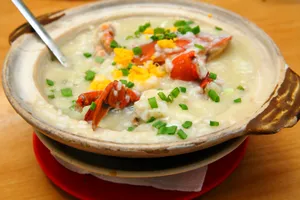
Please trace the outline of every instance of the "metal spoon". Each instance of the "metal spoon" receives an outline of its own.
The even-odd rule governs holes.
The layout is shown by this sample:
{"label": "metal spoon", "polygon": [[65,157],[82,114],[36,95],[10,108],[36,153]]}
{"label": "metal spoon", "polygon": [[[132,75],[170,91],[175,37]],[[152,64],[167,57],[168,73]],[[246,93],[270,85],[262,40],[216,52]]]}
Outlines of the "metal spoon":
{"label": "metal spoon", "polygon": [[32,13],[23,2],[22,0],[12,0],[12,1],[14,4],[32,27],[42,40],[47,46],[61,64],[65,67],[67,67],[68,66],[67,61],[65,57],[58,47],[55,43],[50,36],[43,27],[37,20],[33,15]]}

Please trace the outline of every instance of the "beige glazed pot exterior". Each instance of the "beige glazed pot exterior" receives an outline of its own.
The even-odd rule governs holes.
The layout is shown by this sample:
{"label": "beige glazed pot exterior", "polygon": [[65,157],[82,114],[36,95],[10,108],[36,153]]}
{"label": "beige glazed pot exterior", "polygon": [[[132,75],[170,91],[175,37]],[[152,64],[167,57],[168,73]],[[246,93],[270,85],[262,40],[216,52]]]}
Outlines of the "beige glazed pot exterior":
{"label": "beige glazed pot exterior", "polygon": [[[236,28],[243,29],[251,34],[265,47],[273,60],[274,70],[278,70],[278,79],[273,91],[266,102],[262,104],[260,109],[249,119],[244,119],[238,124],[226,129],[218,131],[208,135],[201,136],[183,141],[164,143],[142,144],[118,143],[105,141],[80,135],[65,131],[50,125],[33,115],[29,105],[24,102],[20,96],[16,82],[16,76],[22,75],[22,69],[27,71],[32,68],[32,79],[34,79],[34,67],[41,56],[47,53],[45,46],[38,41],[33,35],[28,25],[24,24],[12,33],[9,39],[12,45],[3,67],[3,87],[9,101],[15,110],[30,124],[37,130],[51,138],[64,144],[86,151],[107,155],[126,157],[160,157],[176,155],[192,152],[213,146],[221,143],[230,139],[249,134],[269,134],[278,132],[281,128],[290,127],[296,124],[299,118],[300,104],[299,76],[292,71],[286,64],[279,50],[272,40],[259,28],[247,20],[231,12],[211,5],[186,1],[177,0],[153,1],[149,3],[139,0],[132,1],[116,1],[98,2],[72,9],[42,16],[38,19],[44,24],[49,24],[45,27],[52,35],[58,43],[63,43],[66,35],[75,34],[83,30],[79,27],[86,27],[90,24],[92,24],[110,19],[115,12],[119,10],[134,9],[137,15],[142,15],[143,9],[147,10],[151,10],[152,14],[159,13],[163,16],[167,15],[162,8],[167,8],[174,11],[168,14],[169,16],[176,15],[184,17],[190,17],[182,15],[181,10],[189,11],[203,15],[212,14],[215,19],[227,23],[235,24]],[[26,56],[31,58],[32,62],[26,63],[28,68],[20,68],[18,62]],[[122,17],[132,16],[134,13],[129,14],[125,12]],[[32,84],[27,87],[37,87]],[[30,44],[35,42],[35,46]],[[94,13],[102,13],[97,15]]]}

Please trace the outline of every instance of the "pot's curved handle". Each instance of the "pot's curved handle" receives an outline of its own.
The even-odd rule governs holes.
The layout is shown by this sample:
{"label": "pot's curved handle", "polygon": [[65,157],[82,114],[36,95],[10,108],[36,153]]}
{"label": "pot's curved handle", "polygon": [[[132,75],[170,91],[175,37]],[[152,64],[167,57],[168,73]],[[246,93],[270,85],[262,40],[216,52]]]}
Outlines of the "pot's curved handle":
{"label": "pot's curved handle", "polygon": [[[24,23],[13,31],[9,36],[9,44],[13,43],[17,38],[26,33],[33,33],[34,31],[30,25],[29,23]],[[64,10],[60,10],[60,11],[53,12],[42,15],[37,17],[37,20],[43,25],[49,24],[59,19],[65,15],[65,13],[61,12]]]}
{"label": "pot's curved handle", "polygon": [[271,100],[269,106],[261,113],[255,118],[251,120],[248,124],[246,128],[246,133],[251,134],[270,134],[278,132],[280,129],[294,126],[300,118],[300,77],[294,72],[289,67],[286,71],[285,78],[283,82],[278,90],[278,95]]}

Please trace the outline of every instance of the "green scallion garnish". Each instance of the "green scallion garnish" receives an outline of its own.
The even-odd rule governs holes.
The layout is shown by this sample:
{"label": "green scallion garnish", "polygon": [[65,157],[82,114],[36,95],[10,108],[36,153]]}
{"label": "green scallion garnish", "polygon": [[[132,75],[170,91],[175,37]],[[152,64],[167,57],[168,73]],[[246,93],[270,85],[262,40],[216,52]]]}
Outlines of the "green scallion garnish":
{"label": "green scallion garnish", "polygon": [[62,96],[66,97],[70,97],[73,96],[72,89],[70,88],[64,88],[60,90],[62,91],[61,92]]}
{"label": "green scallion garnish", "polygon": [[184,26],[184,27],[177,28],[179,29],[177,31],[184,35],[185,34],[188,32],[192,32],[192,28],[188,26]]}
{"label": "green scallion garnish", "polygon": [[150,123],[156,120],[156,118],[152,116],[152,117],[147,120],[146,123]]}
{"label": "green scallion garnish", "polygon": [[187,138],[187,134],[181,129],[177,131],[177,135],[182,139],[183,139],[183,140]]}
{"label": "green scallion garnish", "polygon": [[158,95],[159,96],[161,100],[166,101],[168,101],[168,99],[166,95],[162,92],[159,92]]}
{"label": "green scallion garnish", "polygon": [[119,80],[122,84],[126,85],[127,84],[127,80],[121,80],[123,79]]}
{"label": "green scallion garnish", "polygon": [[112,65],[115,66],[116,64],[115,60],[114,62],[113,60]]}
{"label": "green scallion garnish", "polygon": [[46,79],[46,82],[48,86],[54,86],[54,81],[50,80],[51,79]]}
{"label": "green scallion garnish", "polygon": [[89,109],[91,110],[95,110],[96,108],[96,103],[94,102],[92,102]]}
{"label": "green scallion garnish", "polygon": [[178,20],[174,23],[175,28],[176,27],[185,26],[187,26],[194,23],[193,21]]}
{"label": "green scallion garnish", "polygon": [[200,28],[201,27],[197,26],[193,28],[192,27],[192,31],[195,35],[199,33],[200,33]]}
{"label": "green scallion garnish", "polygon": [[179,95],[180,91],[178,87],[177,87],[173,89],[170,94],[175,98]]}
{"label": "green scallion garnish", "polygon": [[186,93],[186,88],[184,87],[178,87],[180,88],[180,92],[185,93]]}
{"label": "green scallion garnish", "polygon": [[163,134],[174,135],[176,133],[177,127],[178,126],[172,126],[166,127],[168,126],[164,126],[160,128],[159,127],[158,134]]}
{"label": "green scallion garnish", "polygon": [[95,62],[102,64],[103,63],[105,59],[102,57],[98,56],[96,57],[95,58]]}
{"label": "green scallion garnish", "polygon": [[153,108],[158,108],[158,105],[155,97],[151,97],[153,98],[149,98],[148,101],[150,105],[150,106],[153,110]]}
{"label": "green scallion garnish", "polygon": [[142,53],[142,49],[139,47],[135,47],[131,50],[133,50],[134,55],[141,55]]}
{"label": "green scallion garnish", "polygon": [[132,36],[127,36],[125,39],[127,40],[135,38]]}
{"label": "green scallion garnish", "polygon": [[164,34],[165,33],[165,29],[160,27],[158,27],[154,29],[154,34]]}
{"label": "green scallion garnish", "polygon": [[173,102],[174,98],[170,93],[167,98],[167,102]]}
{"label": "green scallion garnish", "polygon": [[188,106],[185,104],[179,104],[179,106],[180,106],[182,110],[188,110]]}
{"label": "green scallion garnish", "polygon": [[126,86],[127,88],[131,88],[134,87],[134,83],[129,81],[130,82],[127,82]]}
{"label": "green scallion garnish", "polygon": [[205,49],[202,45],[198,44],[194,44],[195,47],[201,50],[204,50]]}
{"label": "green scallion garnish", "polygon": [[83,55],[87,58],[89,58],[93,55],[91,53],[85,52],[87,53],[83,53]]}
{"label": "green scallion garnish", "polygon": [[90,81],[91,81],[95,78],[96,72],[89,70],[85,72],[86,76],[85,75],[85,80]]}
{"label": "green scallion garnish", "polygon": [[129,69],[131,69],[133,65],[132,63],[129,63],[127,67]]}
{"label": "green scallion garnish", "polygon": [[191,127],[193,123],[190,121],[185,121],[182,125],[183,128],[187,129]]}
{"label": "green scallion garnish", "polygon": [[242,99],[240,98],[238,98],[234,100],[234,103],[241,103],[242,101]]}
{"label": "green scallion garnish", "polygon": [[129,128],[128,126],[127,131],[131,132],[137,127],[132,126],[130,127]]}
{"label": "green scallion garnish", "polygon": [[110,47],[114,49],[115,48],[119,47],[119,44],[114,40],[112,40],[110,44]]}
{"label": "green scallion garnish", "polygon": [[217,27],[216,25],[215,29],[219,31],[220,31],[224,30],[220,27]]}
{"label": "green scallion garnish", "polygon": [[239,90],[245,91],[243,90],[245,90],[243,86],[240,85],[236,88]]}
{"label": "green scallion garnish", "polygon": [[160,129],[162,127],[166,126],[166,123],[162,121],[159,120],[155,122],[151,125],[154,127],[158,129]]}
{"label": "green scallion garnish", "polygon": [[129,74],[129,70],[127,69],[120,69],[122,72],[123,76],[128,76]]}
{"label": "green scallion garnish", "polygon": [[208,96],[210,97],[212,101],[217,102],[221,101],[220,100],[220,97],[219,96],[215,91],[215,90],[210,89],[208,92]]}
{"label": "green scallion garnish", "polygon": [[55,95],[53,94],[49,95],[48,96],[49,99],[54,99],[55,97]]}
{"label": "green scallion garnish", "polygon": [[219,126],[219,122],[215,121],[210,121],[210,126]]}
{"label": "green scallion garnish", "polygon": [[213,80],[217,79],[217,74],[210,72],[209,74],[209,78],[213,79]]}

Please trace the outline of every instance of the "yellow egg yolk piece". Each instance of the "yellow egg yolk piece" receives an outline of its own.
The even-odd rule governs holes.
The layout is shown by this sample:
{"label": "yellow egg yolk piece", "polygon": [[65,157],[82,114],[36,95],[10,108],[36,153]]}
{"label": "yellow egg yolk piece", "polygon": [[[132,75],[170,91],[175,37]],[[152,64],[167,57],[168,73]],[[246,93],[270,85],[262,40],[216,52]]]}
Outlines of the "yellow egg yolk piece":
{"label": "yellow egg yolk piece", "polygon": [[172,48],[176,47],[176,45],[174,41],[173,40],[163,39],[164,40],[159,40],[157,43],[157,45],[161,48]]}
{"label": "yellow egg yolk piece", "polygon": [[111,81],[112,80],[107,79],[105,76],[101,75],[97,75],[90,85],[89,89],[92,90],[104,90],[106,87]]}
{"label": "yellow egg yolk piece", "polygon": [[133,58],[134,54],[132,50],[130,50],[122,48],[114,48],[115,58],[114,56],[114,61],[119,64],[123,66],[123,67],[127,67],[129,63],[130,63]]}

